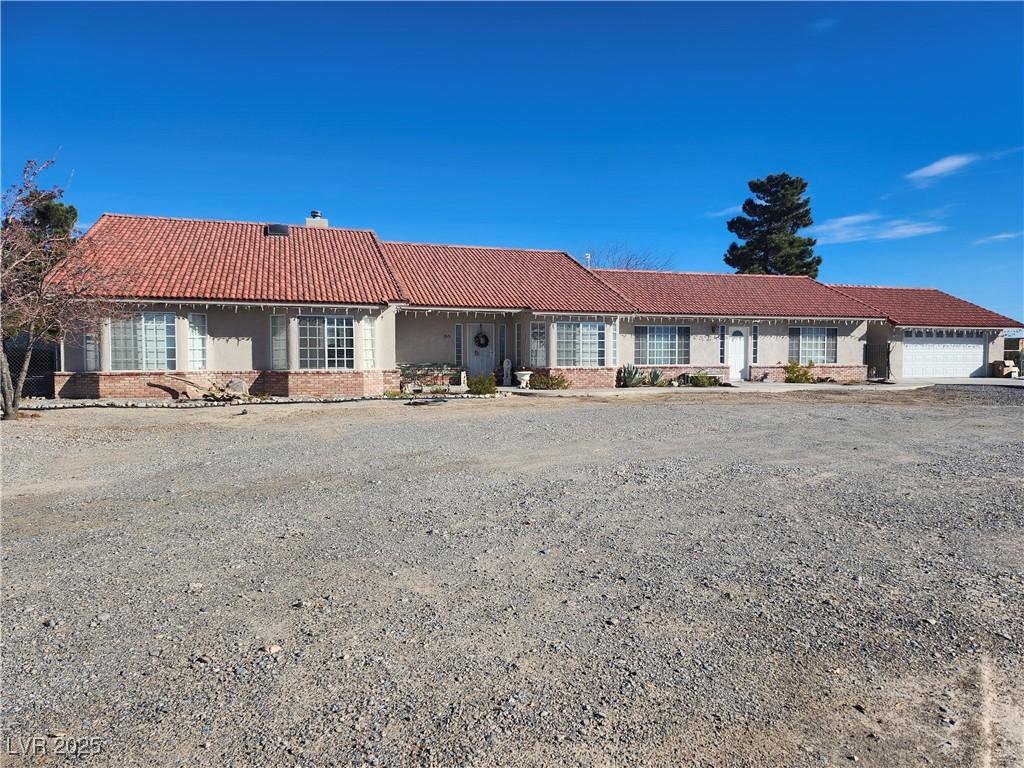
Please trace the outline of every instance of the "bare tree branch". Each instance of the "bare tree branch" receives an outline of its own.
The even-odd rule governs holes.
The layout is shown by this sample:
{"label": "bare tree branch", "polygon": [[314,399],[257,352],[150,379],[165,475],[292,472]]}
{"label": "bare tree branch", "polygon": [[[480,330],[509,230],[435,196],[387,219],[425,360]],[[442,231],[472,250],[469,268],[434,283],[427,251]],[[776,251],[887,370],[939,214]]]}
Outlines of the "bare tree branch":
{"label": "bare tree branch", "polygon": [[665,271],[669,265],[668,259],[656,257],[650,250],[631,248],[622,244],[613,244],[589,250],[589,265],[585,256],[582,264],[591,268],[617,269],[624,270],[642,270]]}

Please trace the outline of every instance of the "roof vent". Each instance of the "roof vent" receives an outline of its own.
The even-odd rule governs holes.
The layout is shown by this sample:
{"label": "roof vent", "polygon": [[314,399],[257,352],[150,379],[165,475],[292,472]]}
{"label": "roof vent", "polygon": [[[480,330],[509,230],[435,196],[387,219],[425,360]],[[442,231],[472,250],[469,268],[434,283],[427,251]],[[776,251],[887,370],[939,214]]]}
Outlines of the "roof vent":
{"label": "roof vent", "polygon": [[315,228],[328,228],[328,220],[324,218],[322,212],[318,210],[312,210],[305,221],[305,226]]}
{"label": "roof vent", "polygon": [[265,236],[289,236],[289,225],[285,224],[269,224],[265,226]]}

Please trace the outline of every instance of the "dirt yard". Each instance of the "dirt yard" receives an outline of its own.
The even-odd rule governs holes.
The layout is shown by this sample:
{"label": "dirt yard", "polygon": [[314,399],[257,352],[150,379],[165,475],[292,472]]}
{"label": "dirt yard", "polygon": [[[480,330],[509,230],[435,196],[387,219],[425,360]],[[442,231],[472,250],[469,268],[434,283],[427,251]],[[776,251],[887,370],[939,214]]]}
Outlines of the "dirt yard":
{"label": "dirt yard", "polygon": [[838,766],[962,766],[1020,768],[1024,754],[1024,390],[939,388],[912,392],[747,394],[670,392],[630,401],[517,398],[414,407],[395,402],[189,410],[84,410],[53,412],[3,425],[3,752],[7,765],[172,766]]}

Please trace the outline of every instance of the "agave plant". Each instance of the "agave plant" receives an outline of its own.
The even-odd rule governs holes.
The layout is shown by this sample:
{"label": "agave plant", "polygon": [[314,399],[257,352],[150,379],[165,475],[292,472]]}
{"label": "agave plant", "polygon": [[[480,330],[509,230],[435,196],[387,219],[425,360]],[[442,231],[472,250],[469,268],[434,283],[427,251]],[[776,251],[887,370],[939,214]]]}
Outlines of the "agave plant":
{"label": "agave plant", "polygon": [[633,364],[625,364],[618,369],[616,376],[616,386],[625,388],[642,386],[645,377],[643,372]]}
{"label": "agave plant", "polygon": [[662,386],[663,373],[659,368],[654,368],[649,371],[647,375],[647,384],[650,386]]}

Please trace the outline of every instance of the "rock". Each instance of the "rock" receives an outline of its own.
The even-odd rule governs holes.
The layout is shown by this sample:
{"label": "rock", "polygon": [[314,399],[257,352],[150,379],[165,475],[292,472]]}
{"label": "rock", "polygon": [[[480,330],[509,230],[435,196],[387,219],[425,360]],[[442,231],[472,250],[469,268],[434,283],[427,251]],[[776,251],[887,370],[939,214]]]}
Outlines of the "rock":
{"label": "rock", "polygon": [[224,387],[227,392],[231,394],[242,395],[248,395],[249,393],[248,386],[244,380],[239,378],[231,378],[225,383]]}

